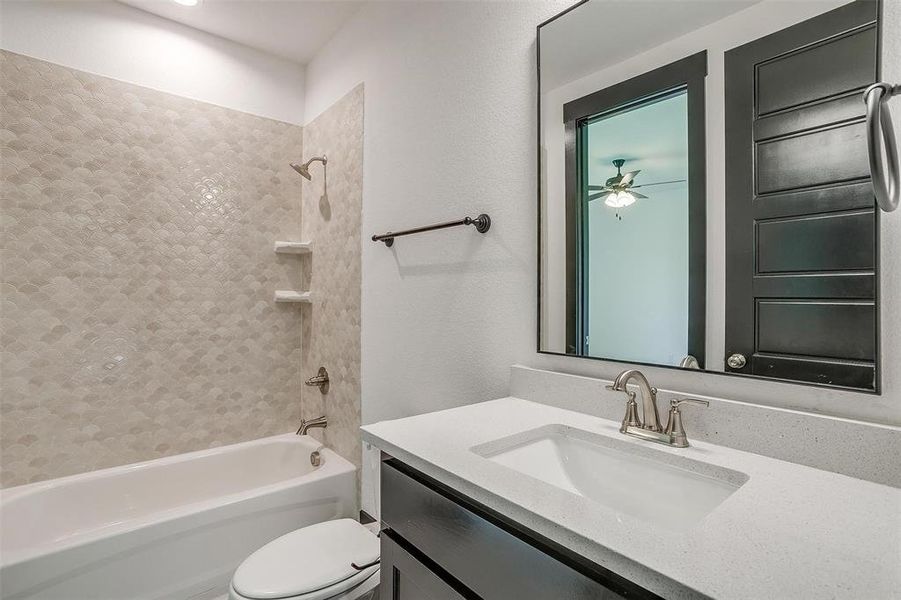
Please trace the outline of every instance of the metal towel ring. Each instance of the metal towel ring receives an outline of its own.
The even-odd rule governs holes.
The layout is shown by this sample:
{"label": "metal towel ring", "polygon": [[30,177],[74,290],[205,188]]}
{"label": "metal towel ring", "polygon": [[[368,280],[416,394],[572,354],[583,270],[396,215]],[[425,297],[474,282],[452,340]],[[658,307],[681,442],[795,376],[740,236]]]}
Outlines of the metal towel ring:
{"label": "metal towel ring", "polygon": [[[901,93],[901,87],[883,83],[877,83],[868,87],[862,95],[866,106],[866,123],[868,154],[873,187],[878,206],[885,212],[891,212],[898,208],[901,197],[901,181],[899,177],[898,155],[891,116],[888,109],[882,105],[895,94]],[[885,156],[883,160],[883,147]]]}

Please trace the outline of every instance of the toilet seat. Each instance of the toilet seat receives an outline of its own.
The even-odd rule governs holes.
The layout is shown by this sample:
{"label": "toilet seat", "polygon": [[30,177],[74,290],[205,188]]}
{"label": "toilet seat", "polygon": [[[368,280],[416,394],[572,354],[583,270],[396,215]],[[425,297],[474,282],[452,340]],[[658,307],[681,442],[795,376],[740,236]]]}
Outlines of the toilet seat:
{"label": "toilet seat", "polygon": [[[376,586],[378,579],[379,539],[354,519],[340,519],[320,523],[291,532],[268,543],[249,556],[235,571],[230,588],[230,597],[236,600],[325,600],[340,597],[355,598]],[[366,567],[362,569],[353,568],[352,564]]]}
{"label": "toilet seat", "polygon": [[[332,589],[328,588],[299,596],[293,596],[280,599],[278,600],[373,600],[379,598],[369,594],[377,588],[380,581],[380,574],[377,568],[375,572],[356,586],[342,592],[335,592]],[[255,599],[243,596],[237,593],[232,586],[230,586],[228,600],[255,600]]]}

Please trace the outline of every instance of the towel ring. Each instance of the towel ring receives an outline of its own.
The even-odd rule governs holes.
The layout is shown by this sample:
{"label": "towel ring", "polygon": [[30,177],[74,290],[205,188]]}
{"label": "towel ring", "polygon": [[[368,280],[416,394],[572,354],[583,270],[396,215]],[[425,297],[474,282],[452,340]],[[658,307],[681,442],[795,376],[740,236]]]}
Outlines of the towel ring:
{"label": "towel ring", "polygon": [[868,87],[862,95],[866,106],[866,125],[868,154],[873,188],[878,206],[885,212],[891,212],[898,208],[901,195],[901,185],[898,160],[898,155],[891,116],[888,108],[882,105],[895,94],[901,93],[901,86],[894,86],[884,83],[877,83]]}

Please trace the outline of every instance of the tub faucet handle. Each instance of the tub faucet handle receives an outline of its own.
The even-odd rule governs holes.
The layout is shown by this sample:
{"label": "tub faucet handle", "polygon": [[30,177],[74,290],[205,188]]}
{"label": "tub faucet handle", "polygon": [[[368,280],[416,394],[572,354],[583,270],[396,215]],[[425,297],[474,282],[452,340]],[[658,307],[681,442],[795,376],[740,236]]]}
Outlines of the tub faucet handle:
{"label": "tub faucet handle", "polygon": [[330,380],[329,375],[325,367],[320,367],[318,370],[317,375],[310,378],[305,381],[305,385],[319,387],[321,393],[324,394],[328,393]]}

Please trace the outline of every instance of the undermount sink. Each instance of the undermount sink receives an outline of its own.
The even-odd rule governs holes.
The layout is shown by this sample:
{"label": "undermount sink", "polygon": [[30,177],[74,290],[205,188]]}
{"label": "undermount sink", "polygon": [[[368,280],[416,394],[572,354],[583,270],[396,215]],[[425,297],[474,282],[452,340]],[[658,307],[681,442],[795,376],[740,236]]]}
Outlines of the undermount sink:
{"label": "undermount sink", "polygon": [[617,511],[672,530],[686,530],[709,514],[749,479],[745,474],[684,457],[562,425],[549,425],[472,447],[473,452],[499,464]]}

